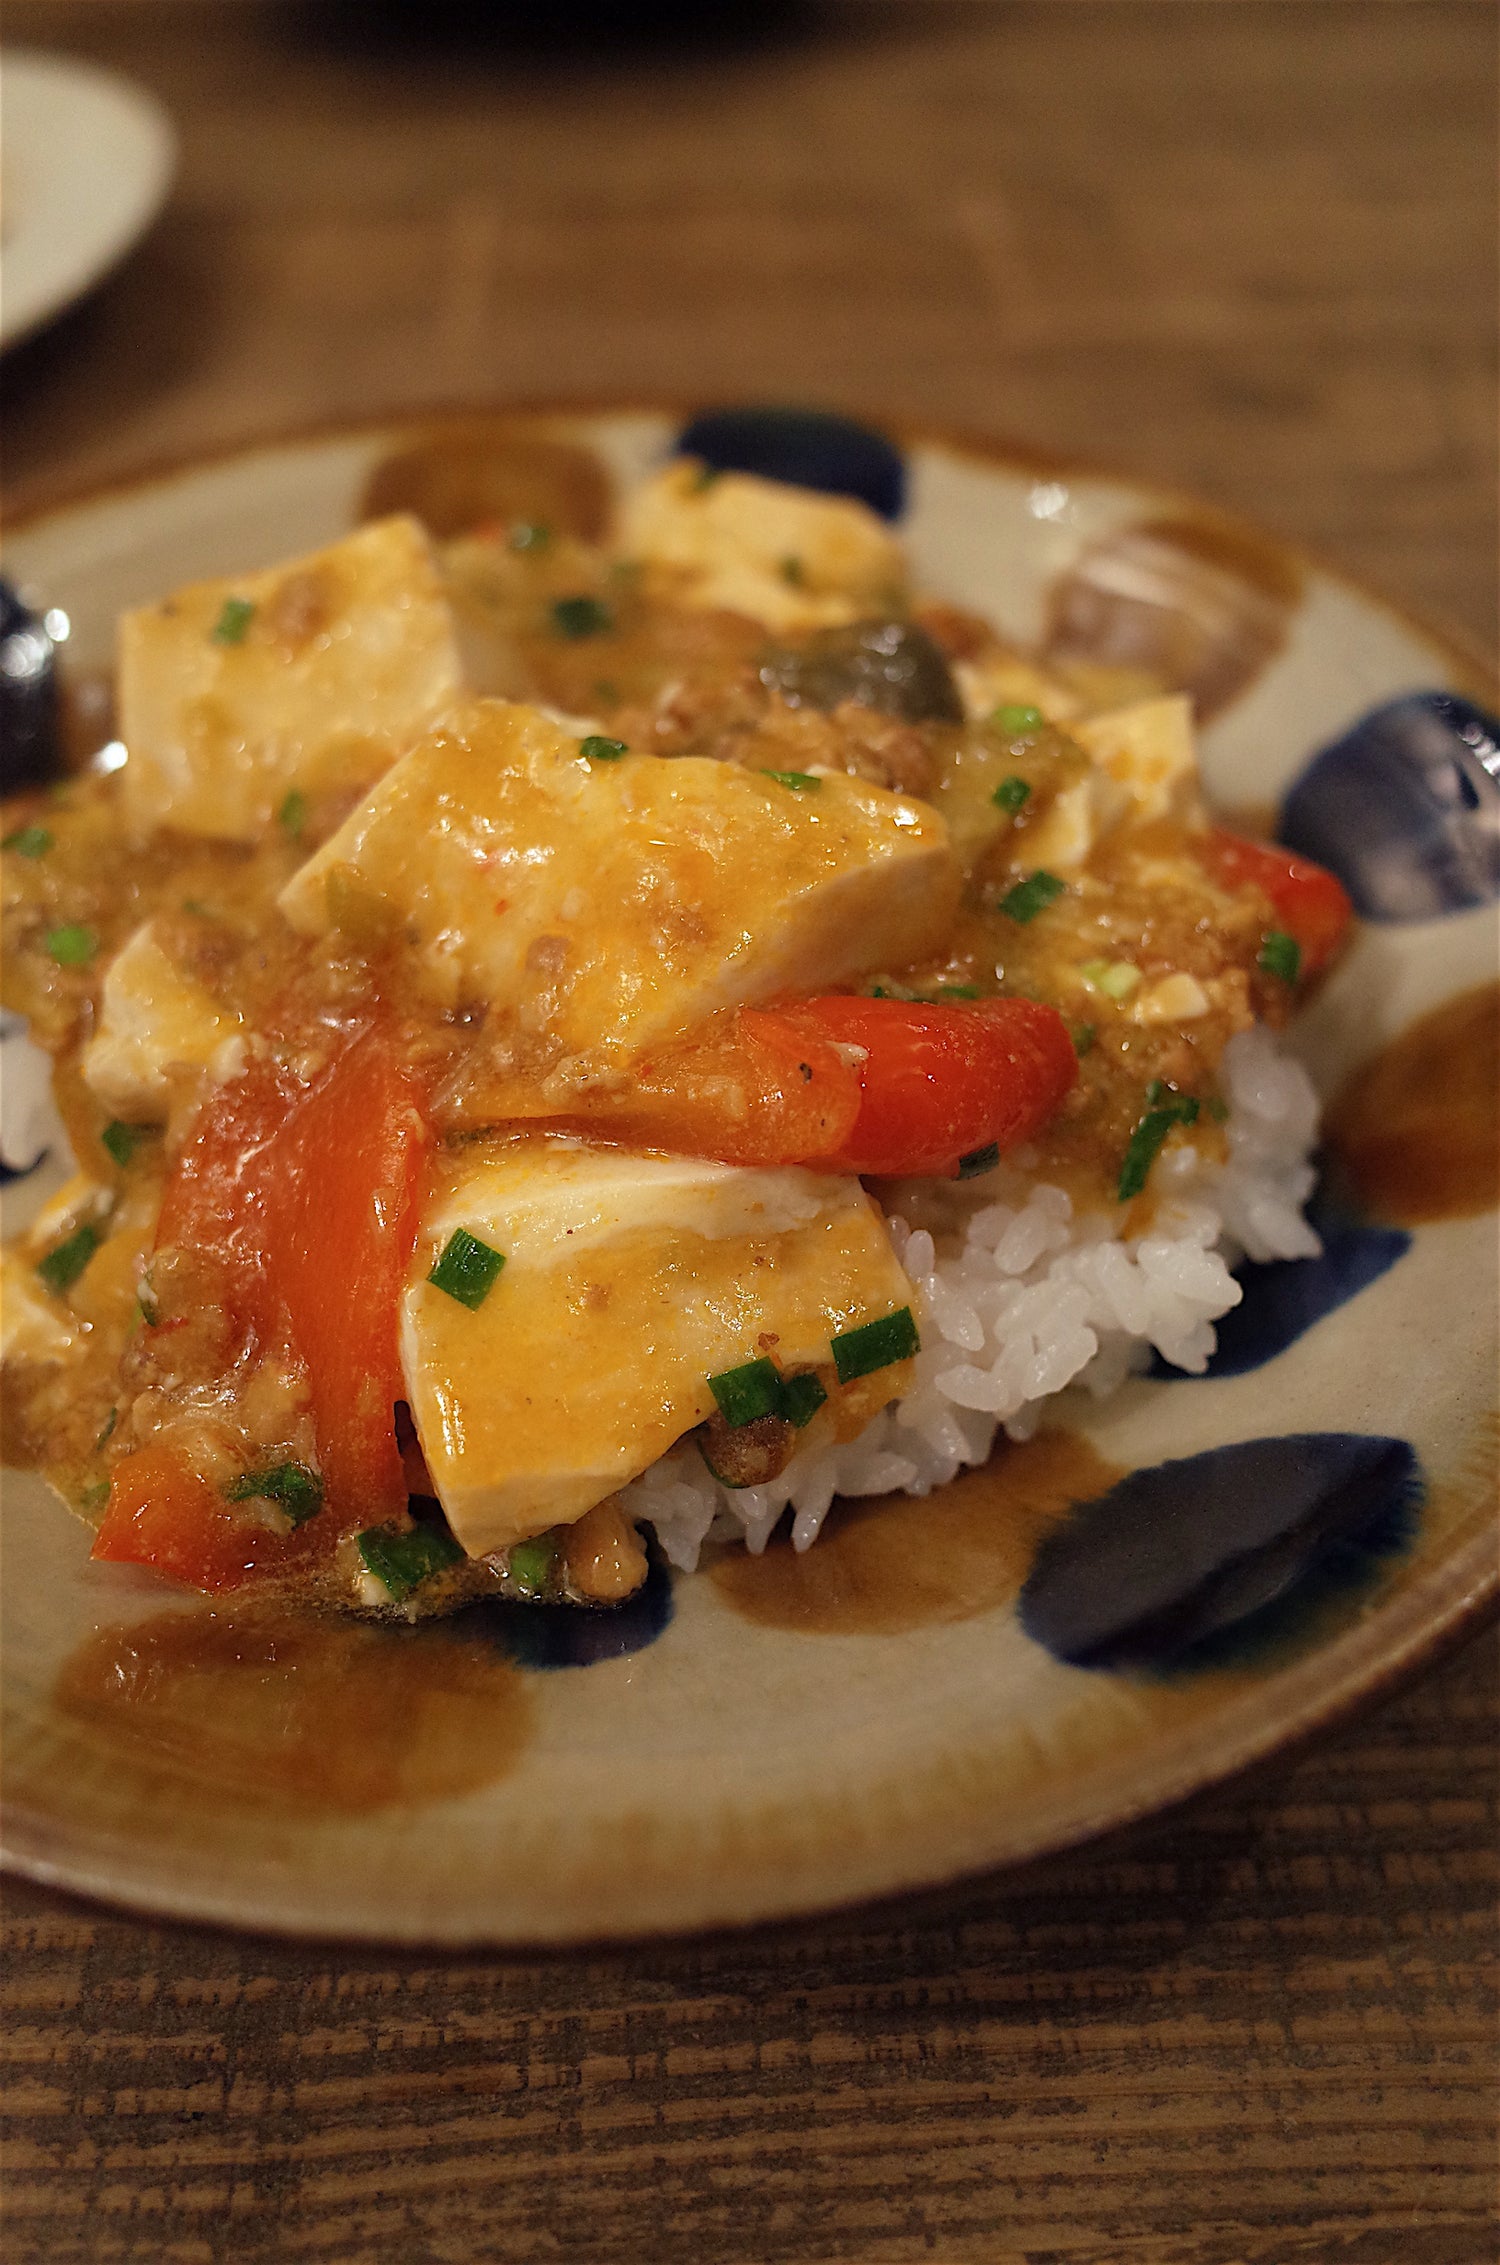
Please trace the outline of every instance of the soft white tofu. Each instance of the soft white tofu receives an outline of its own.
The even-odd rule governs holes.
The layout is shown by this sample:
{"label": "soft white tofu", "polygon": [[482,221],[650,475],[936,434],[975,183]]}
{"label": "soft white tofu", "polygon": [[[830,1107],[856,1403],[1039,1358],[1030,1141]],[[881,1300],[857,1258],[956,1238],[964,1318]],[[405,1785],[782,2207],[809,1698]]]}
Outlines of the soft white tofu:
{"label": "soft white tofu", "polygon": [[928,806],[842,774],[796,790],[765,773],[704,759],[634,755],[591,761],[578,740],[535,709],[486,700],[466,706],[398,763],[281,894],[282,911],[304,935],[338,927],[402,954],[405,974],[442,1008],[484,1006],[540,1069],[570,1061],[581,1075],[608,1075],[655,1041],[685,1031],[717,1010],[790,992],[809,993],[916,959],[942,942],[955,911],[962,877],[943,820]]}
{"label": "soft white tofu", "polygon": [[323,550],[271,569],[187,586],[158,604],[124,614],[119,627],[119,729],[130,754],[121,779],[131,823],[232,840],[252,840],[271,823],[291,789],[310,796],[364,789],[460,693],[461,671],[453,619],[428,539],[415,519],[399,516],[365,527]]}
{"label": "soft white tofu", "polygon": [[906,578],[902,547],[879,516],[858,500],[821,494],[747,474],[729,472],[705,478],[703,465],[689,458],[678,460],[630,492],[621,508],[615,536],[620,549],[645,565],[655,592],[690,607],[728,609],[782,630],[839,624],[899,606]]}
{"label": "soft white tofu", "polygon": [[[897,1261],[881,1214],[856,1180],[793,1170],[746,1170],[698,1160],[643,1156],[535,1136],[462,1149],[451,1158],[423,1219],[401,1314],[404,1384],[428,1466],[453,1531],[471,1556],[491,1554],[558,1523],[569,1523],[642,1471],[715,1408],[708,1377],[769,1354],[782,1369],[831,1363],[831,1338],[912,1303],[912,1287]],[[505,1257],[504,1269],[473,1311],[426,1279],[452,1235],[460,1228]],[[907,1383],[905,1363],[858,1382],[862,1419]]]}
{"label": "soft white tofu", "polygon": [[216,1082],[236,1074],[243,1064],[242,1018],[219,1007],[204,988],[174,964],[159,941],[153,923],[147,922],[132,935],[105,971],[97,1025],[81,1056],[82,1075],[92,1091],[118,1116],[133,1122],[163,1122],[169,1114],[173,1085],[184,1071],[206,1072]]}
{"label": "soft white tofu", "polygon": [[1130,795],[1137,820],[1173,817],[1189,824],[1202,823],[1201,793],[1193,733],[1191,701],[1184,695],[1172,695],[1146,700],[1069,725],[1069,730],[1105,773]]}

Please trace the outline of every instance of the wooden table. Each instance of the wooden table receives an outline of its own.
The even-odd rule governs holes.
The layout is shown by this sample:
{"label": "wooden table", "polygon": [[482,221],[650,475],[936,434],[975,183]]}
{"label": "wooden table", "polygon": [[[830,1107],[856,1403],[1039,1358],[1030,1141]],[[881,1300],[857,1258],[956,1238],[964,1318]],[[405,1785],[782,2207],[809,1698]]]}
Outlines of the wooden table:
{"label": "wooden table", "polygon": [[[1424,3],[701,8],[698,35],[611,41],[574,9],[566,33],[472,37],[413,34],[413,8],[10,0],[6,38],[112,62],[160,91],[183,129],[184,172],[167,215],[124,271],[6,364],[8,490],[17,504],[156,458],[341,414],[476,397],[817,398],[976,427],[1162,474],[1309,542],[1488,647],[1494,640],[1492,9]],[[562,1957],[450,1959],[258,1942],[140,1924],[17,1885],[8,1893],[8,2240],[10,2265],[311,2260],[446,2265],[501,2258],[737,2265],[820,2259],[1055,2265],[1486,2265],[1493,2257],[1493,1749],[1498,1655],[1485,1637],[1341,1734],[1177,1816],[1039,1869],[779,1932]]]}

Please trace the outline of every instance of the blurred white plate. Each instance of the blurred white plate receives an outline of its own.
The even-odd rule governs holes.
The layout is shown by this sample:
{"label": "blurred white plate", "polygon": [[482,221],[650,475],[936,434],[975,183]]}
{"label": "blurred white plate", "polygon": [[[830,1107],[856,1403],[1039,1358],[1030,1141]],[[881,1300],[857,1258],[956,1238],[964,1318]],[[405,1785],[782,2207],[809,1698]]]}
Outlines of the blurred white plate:
{"label": "blurred white plate", "polygon": [[59,57],[8,49],[0,58],[0,348],[8,347],[80,296],[118,262],[146,230],[165,199],[177,162],[176,134],[163,107],[139,87],[108,72]]}

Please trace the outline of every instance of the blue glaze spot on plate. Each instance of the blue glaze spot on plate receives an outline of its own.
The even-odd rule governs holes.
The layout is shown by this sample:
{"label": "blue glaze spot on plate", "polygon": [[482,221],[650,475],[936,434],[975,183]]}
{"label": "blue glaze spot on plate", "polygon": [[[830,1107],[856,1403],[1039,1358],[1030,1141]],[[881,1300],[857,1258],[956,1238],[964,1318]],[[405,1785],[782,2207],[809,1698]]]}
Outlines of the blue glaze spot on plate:
{"label": "blue glaze spot on plate", "polygon": [[535,1670],[586,1667],[640,1651],[658,1640],[673,1615],[672,1580],[664,1559],[652,1544],[647,1579],[637,1592],[618,1606],[596,1610],[565,1605],[482,1602],[468,1608],[461,1616],[463,1624],[480,1632],[518,1666]]}
{"label": "blue glaze spot on plate", "polygon": [[1202,1372],[1192,1375],[1153,1355],[1150,1376],[1179,1382],[1229,1378],[1255,1370],[1278,1356],[1312,1327],[1359,1294],[1404,1256],[1413,1239],[1405,1230],[1370,1225],[1339,1204],[1321,1184],[1307,1207],[1307,1217],[1322,1239],[1324,1249],[1319,1257],[1261,1263],[1246,1261],[1235,1271],[1243,1291],[1242,1302],[1216,1322],[1216,1349]]}
{"label": "blue glaze spot on plate", "polygon": [[854,497],[889,519],[899,518],[905,503],[905,462],[900,450],[883,434],[830,412],[783,407],[712,410],[693,419],[678,436],[677,452],[698,457],[714,470],[750,473],[823,492]]}
{"label": "blue glaze spot on plate", "polygon": [[1374,709],[1313,759],[1285,798],[1278,833],[1284,844],[1328,866],[1344,882],[1360,915],[1380,922],[1429,920],[1500,899],[1500,722],[1458,695],[1421,690]]}
{"label": "blue glaze spot on plate", "polygon": [[1286,1435],[1239,1442],[1129,1474],[1105,1494],[1079,1506],[1044,1539],[1020,1596],[1020,1617],[1026,1632],[1060,1659],[1083,1668],[1130,1668],[1216,1664],[1285,1635],[1311,1603],[1367,1578],[1380,1559],[1408,1540],[1421,1498],[1421,1469],[1412,1447],[1398,1438],[1333,1432]]}

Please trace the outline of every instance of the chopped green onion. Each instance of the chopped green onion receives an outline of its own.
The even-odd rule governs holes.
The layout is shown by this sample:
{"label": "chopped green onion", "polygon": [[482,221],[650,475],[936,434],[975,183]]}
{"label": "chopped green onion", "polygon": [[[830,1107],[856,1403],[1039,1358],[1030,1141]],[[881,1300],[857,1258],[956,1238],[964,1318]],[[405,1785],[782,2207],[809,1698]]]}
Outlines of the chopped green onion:
{"label": "chopped green onion", "polygon": [[84,1271],[98,1247],[101,1239],[97,1226],[91,1222],[85,1222],[36,1264],[35,1271],[49,1288],[59,1294],[68,1289]]}
{"label": "chopped green onion", "polygon": [[978,985],[952,984],[942,984],[931,994],[925,995],[929,1003],[941,1003],[948,1000],[977,1000],[981,995]]}
{"label": "chopped green onion", "polygon": [[853,1330],[834,1337],[831,1341],[834,1362],[840,1384],[844,1384],[909,1357],[919,1349],[919,1333],[910,1307],[903,1307]]}
{"label": "chopped green onion", "polygon": [[761,774],[794,791],[818,791],[823,783],[817,776],[797,771],[784,771],[772,769],[763,769]]}
{"label": "chopped green onion", "polygon": [[960,1157],[957,1170],[957,1178],[962,1181],[987,1173],[999,1162],[999,1143],[991,1142]]}
{"label": "chopped green onion", "polygon": [[1112,962],[1096,959],[1080,964],[1078,974],[1088,987],[1101,991],[1118,1001],[1123,1001],[1141,982],[1141,971],[1132,963],[1123,960]]}
{"label": "chopped green onion", "polygon": [[452,1536],[435,1528],[416,1526],[407,1531],[385,1526],[363,1530],[357,1538],[360,1555],[366,1567],[384,1586],[397,1604],[434,1574],[461,1560],[466,1553]]}
{"label": "chopped green onion", "polygon": [[605,632],[613,626],[613,615],[605,604],[594,596],[581,595],[559,599],[551,607],[551,617],[557,633],[567,638],[577,640]]}
{"label": "chopped green onion", "polygon": [[1148,1084],[1145,1090],[1145,1099],[1148,1107],[1154,1107],[1161,1103],[1169,1091],[1163,1079],[1153,1078]]}
{"label": "chopped green onion", "polygon": [[766,1416],[778,1414],[781,1406],[782,1379],[770,1358],[761,1358],[708,1378],[708,1384],[720,1412],[731,1427],[738,1428]]}
{"label": "chopped green onion", "polygon": [[797,1429],[803,1429],[827,1400],[827,1392],[816,1374],[807,1372],[781,1380],[779,1413]]}
{"label": "chopped green onion", "polygon": [[160,1319],[160,1309],[148,1269],[142,1276],[137,1292],[137,1305],[141,1319],[147,1327],[157,1327]]}
{"label": "chopped green onion", "polygon": [[1027,704],[1003,704],[994,711],[991,720],[992,725],[1003,733],[1017,735],[1033,732],[1044,726],[1045,718],[1038,707]]}
{"label": "chopped green onion", "polygon": [[1301,946],[1289,933],[1274,930],[1266,932],[1257,956],[1257,966],[1291,986],[1297,981],[1301,964]]}
{"label": "chopped green onion", "polygon": [[507,539],[508,546],[513,552],[522,553],[543,550],[551,541],[551,528],[544,523],[520,521],[510,527]]}
{"label": "chopped green onion", "polygon": [[149,1137],[154,1127],[128,1123],[121,1120],[113,1120],[103,1128],[100,1135],[101,1143],[116,1164],[123,1169],[129,1164],[142,1140]]}
{"label": "chopped green onion", "polygon": [[36,859],[47,853],[54,845],[54,835],[48,829],[38,826],[28,826],[14,831],[3,839],[0,846],[28,859]]}
{"label": "chopped green onion", "polygon": [[1058,897],[1065,892],[1066,884],[1055,875],[1039,869],[1013,886],[999,902],[997,910],[1019,924],[1028,924]]}
{"label": "chopped green onion", "polygon": [[119,1416],[119,1409],[116,1405],[111,1407],[106,1422],[95,1440],[95,1452],[101,1450],[113,1434],[117,1427]]}
{"label": "chopped green onion", "polygon": [[1076,1027],[1072,1035],[1075,1054],[1081,1059],[1090,1052],[1095,1043],[1097,1034],[1096,1026],[1092,1024],[1083,1024]]}
{"label": "chopped green onion", "polygon": [[1032,787],[1029,781],[1018,775],[1011,775],[1002,780],[995,789],[991,797],[992,803],[1005,811],[1013,813],[1021,809],[1031,796]]}
{"label": "chopped green onion", "polygon": [[93,959],[99,948],[99,938],[95,930],[85,924],[69,923],[48,931],[45,940],[47,951],[56,963],[62,966],[85,966]]}
{"label": "chopped green onion", "polygon": [[628,742],[600,735],[589,735],[580,740],[580,755],[591,761],[613,762],[620,759],[628,751]]}
{"label": "chopped green onion", "polygon": [[[1124,1156],[1117,1186],[1117,1199],[1124,1202],[1139,1194],[1145,1186],[1153,1164],[1171,1129],[1177,1124],[1190,1125],[1198,1118],[1200,1104],[1195,1097],[1177,1095],[1159,1106],[1149,1108],[1132,1133]],[[1153,1081],[1153,1086],[1159,1087],[1160,1081]]]}
{"label": "chopped green onion", "polygon": [[100,1480],[91,1483],[84,1487],[78,1499],[80,1511],[90,1515],[104,1507],[108,1500],[111,1489],[109,1480]]}
{"label": "chopped green onion", "polygon": [[301,1526],[321,1508],[323,1497],[322,1479],[304,1464],[288,1461],[259,1471],[242,1474],[225,1489],[226,1499],[232,1502],[263,1499],[274,1503],[284,1512],[293,1528]]}
{"label": "chopped green onion", "polygon": [[225,645],[238,645],[243,641],[256,610],[255,602],[241,598],[231,597],[226,599],[211,632],[212,641]]}
{"label": "chopped green onion", "polygon": [[306,796],[301,790],[294,788],[286,794],[277,814],[279,824],[293,840],[299,838],[305,825],[308,813],[308,804]]}
{"label": "chopped green onion", "polygon": [[780,559],[778,571],[785,582],[794,587],[802,587],[806,578],[802,560],[793,554]]}
{"label": "chopped green onion", "polygon": [[543,1535],[517,1543],[510,1551],[506,1568],[510,1579],[524,1594],[534,1597],[543,1593],[550,1583],[555,1565],[555,1545]]}
{"label": "chopped green onion", "polygon": [[461,1227],[453,1232],[426,1280],[470,1310],[476,1310],[484,1303],[506,1262],[504,1255]]}

